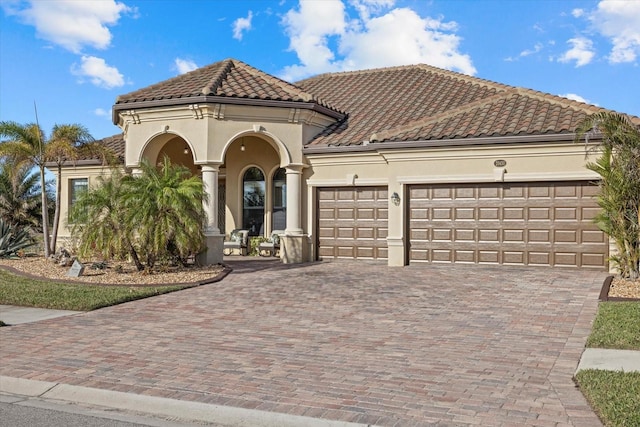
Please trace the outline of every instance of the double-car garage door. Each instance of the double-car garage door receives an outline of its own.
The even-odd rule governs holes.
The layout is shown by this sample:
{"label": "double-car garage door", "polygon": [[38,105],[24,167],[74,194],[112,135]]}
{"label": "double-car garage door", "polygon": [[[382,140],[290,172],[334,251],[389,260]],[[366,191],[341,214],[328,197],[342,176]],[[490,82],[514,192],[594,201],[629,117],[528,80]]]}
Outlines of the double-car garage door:
{"label": "double-car garage door", "polygon": [[[591,221],[599,209],[593,197],[597,192],[597,186],[585,181],[537,183],[437,184],[412,185],[408,187],[407,194],[405,243],[407,247],[407,257],[410,263],[459,263],[564,266],[605,269],[608,255],[608,239]],[[318,189],[317,245],[319,258],[387,259],[387,211],[389,204],[387,187],[338,187]]]}
{"label": "double-car garage door", "polygon": [[609,241],[591,220],[599,210],[593,198],[598,188],[588,182],[554,182],[550,183],[503,183],[456,185],[414,185],[409,188],[409,259],[413,262],[499,264],[557,266],[568,266],[605,269]]}

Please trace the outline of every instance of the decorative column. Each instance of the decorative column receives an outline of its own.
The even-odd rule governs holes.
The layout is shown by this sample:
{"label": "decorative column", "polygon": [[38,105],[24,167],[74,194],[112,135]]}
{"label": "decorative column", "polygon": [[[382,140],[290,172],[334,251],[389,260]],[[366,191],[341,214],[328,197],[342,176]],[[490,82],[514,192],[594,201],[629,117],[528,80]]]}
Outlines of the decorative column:
{"label": "decorative column", "polygon": [[218,225],[218,181],[219,165],[208,164],[201,167],[203,185],[204,187],[204,191],[208,198],[208,201],[203,200],[203,207],[207,217],[207,222],[205,228],[205,232],[219,234],[220,232]]}
{"label": "decorative column", "polygon": [[287,201],[286,214],[286,226],[285,233],[281,238],[281,247],[280,256],[283,263],[300,263],[310,261],[309,256],[310,252],[308,235],[304,234],[301,224],[302,210],[301,184],[302,182],[302,171],[303,165],[290,165],[286,167],[286,183],[287,187],[286,192]]}
{"label": "decorative column", "polygon": [[224,235],[220,233],[218,225],[218,183],[219,163],[210,163],[201,166],[202,176],[204,191],[207,196],[207,201],[203,201],[203,207],[207,217],[207,221],[204,227],[204,232],[206,244],[206,251],[198,255],[198,263],[205,265],[210,265],[222,263],[223,259],[223,247]]}
{"label": "decorative column", "polygon": [[298,165],[291,165],[286,167],[286,195],[287,199],[286,216],[286,226],[285,233],[287,234],[298,235],[303,233],[301,226],[301,192],[302,170],[302,166]]}

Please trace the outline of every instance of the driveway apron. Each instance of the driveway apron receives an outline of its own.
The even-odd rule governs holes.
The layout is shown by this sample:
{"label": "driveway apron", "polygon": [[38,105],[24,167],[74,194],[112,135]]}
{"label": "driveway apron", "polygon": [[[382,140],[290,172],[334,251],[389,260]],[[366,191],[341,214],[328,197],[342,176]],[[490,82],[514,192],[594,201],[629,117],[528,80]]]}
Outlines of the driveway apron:
{"label": "driveway apron", "polygon": [[0,328],[0,375],[260,410],[385,426],[441,425],[526,426],[601,426],[572,380],[597,308],[597,296],[606,273],[566,269],[453,266],[412,266],[401,268],[366,262],[338,262],[295,265],[237,262],[231,275],[217,283],[73,316]]}

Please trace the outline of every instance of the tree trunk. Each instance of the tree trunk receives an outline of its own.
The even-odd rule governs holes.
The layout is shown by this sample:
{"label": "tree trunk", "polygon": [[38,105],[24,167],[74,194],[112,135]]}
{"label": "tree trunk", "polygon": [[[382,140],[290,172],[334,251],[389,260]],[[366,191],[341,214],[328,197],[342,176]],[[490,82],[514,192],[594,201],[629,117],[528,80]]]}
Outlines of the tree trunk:
{"label": "tree trunk", "polygon": [[56,251],[57,236],[58,232],[60,216],[61,192],[61,166],[59,162],[57,170],[56,196],[56,201],[51,240],[51,250],[50,248],[51,253],[55,253]]}
{"label": "tree trunk", "polygon": [[42,199],[41,203],[42,207],[42,218],[43,238],[44,252],[45,258],[49,258],[50,254],[49,237],[48,210],[46,192],[45,171],[44,165],[39,165],[40,172],[41,190],[41,195]]}
{"label": "tree trunk", "polygon": [[128,242],[130,255],[133,260],[136,267],[137,271],[141,271],[144,270],[144,267],[140,261],[137,253],[131,242]]}

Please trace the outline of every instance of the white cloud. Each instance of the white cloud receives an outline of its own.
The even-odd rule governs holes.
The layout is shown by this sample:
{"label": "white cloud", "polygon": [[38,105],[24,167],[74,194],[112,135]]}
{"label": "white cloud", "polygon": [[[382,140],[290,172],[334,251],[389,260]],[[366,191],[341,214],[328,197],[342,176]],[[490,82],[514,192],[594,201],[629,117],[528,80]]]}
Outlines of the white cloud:
{"label": "white cloud", "polygon": [[96,108],[93,113],[97,116],[102,117],[109,117],[110,119],[110,112],[102,108]]}
{"label": "white cloud", "polygon": [[176,58],[174,62],[176,70],[177,70],[179,74],[183,74],[194,70],[198,68],[197,64],[194,61],[186,59]]}
{"label": "white cloud", "polygon": [[446,22],[441,18],[421,17],[413,10],[406,8],[397,8],[387,11],[395,3],[390,0],[351,0],[358,14],[358,18],[350,18],[342,1],[330,0],[319,2],[301,0],[299,10],[289,10],[282,22],[290,39],[290,49],[297,54],[300,64],[286,67],[282,76],[285,80],[296,80],[311,75],[325,72],[422,63],[475,75],[476,70],[469,56],[459,52],[460,37],[455,34],[458,25],[454,22]]}
{"label": "white cloud", "polygon": [[107,65],[104,59],[92,56],[81,56],[81,65],[73,64],[71,69],[71,73],[82,78],[87,77],[94,85],[108,89],[124,86],[124,80],[123,75],[119,72],[117,68]]}
{"label": "white cloud", "polygon": [[589,104],[596,105],[598,104],[593,104],[588,100],[579,95],[572,93],[566,93],[568,94],[564,94],[558,95],[566,98],[576,101]]}
{"label": "white cloud", "polygon": [[80,53],[84,45],[99,49],[105,49],[110,46],[112,35],[108,27],[116,24],[123,13],[135,12],[135,10],[114,0],[92,1],[57,0],[40,1],[30,0],[27,8],[20,8],[22,2],[17,6],[11,5],[4,10],[8,13],[19,16],[26,23],[35,27],[38,37],[53,43],[75,53]]}
{"label": "white cloud", "polygon": [[636,1],[602,0],[598,5],[597,9],[589,15],[589,19],[596,30],[602,35],[609,39],[613,46],[608,58],[611,63],[623,63],[635,61],[640,53],[640,2]]}
{"label": "white cloud", "polygon": [[591,40],[584,37],[574,37],[566,42],[573,47],[558,58],[558,61],[565,63],[576,61],[576,67],[583,66],[591,62],[595,55],[595,51],[593,47],[593,43]]}
{"label": "white cloud", "polygon": [[573,9],[571,13],[572,15],[573,16],[577,18],[581,17],[585,15],[585,13],[584,9],[576,8],[577,9]]}
{"label": "white cloud", "polygon": [[246,18],[239,18],[233,22],[233,38],[238,40],[242,40],[243,32],[251,30],[252,26],[252,19],[253,15],[251,10]]}
{"label": "white cloud", "polygon": [[517,57],[509,57],[505,59],[507,62],[516,61],[520,58],[529,56],[538,53],[543,49],[544,45],[541,43],[536,43],[532,49],[526,49],[519,53]]}

